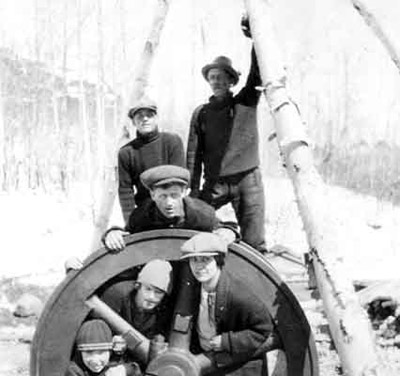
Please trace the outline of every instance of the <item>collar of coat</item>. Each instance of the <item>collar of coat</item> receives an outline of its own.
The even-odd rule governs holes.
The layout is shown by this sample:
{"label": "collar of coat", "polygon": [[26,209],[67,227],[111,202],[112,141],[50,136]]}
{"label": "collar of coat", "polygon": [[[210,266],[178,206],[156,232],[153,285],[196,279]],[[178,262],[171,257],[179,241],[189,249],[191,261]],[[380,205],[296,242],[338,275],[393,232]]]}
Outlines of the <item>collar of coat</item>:
{"label": "collar of coat", "polygon": [[185,217],[177,217],[170,219],[164,216],[157,207],[154,201],[150,199],[144,204],[135,209],[129,223],[130,231],[134,232],[173,227],[179,228],[183,228],[202,231],[211,231],[214,229],[215,221],[215,210],[203,201],[189,197],[183,197],[184,209]]}

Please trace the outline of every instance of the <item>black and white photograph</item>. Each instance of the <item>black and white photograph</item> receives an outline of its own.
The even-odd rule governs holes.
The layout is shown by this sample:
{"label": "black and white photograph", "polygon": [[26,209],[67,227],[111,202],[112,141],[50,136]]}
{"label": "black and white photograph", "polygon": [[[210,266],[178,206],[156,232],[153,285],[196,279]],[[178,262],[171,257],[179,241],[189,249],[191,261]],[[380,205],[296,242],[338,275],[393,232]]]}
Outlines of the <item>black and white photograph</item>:
{"label": "black and white photograph", "polygon": [[0,376],[400,376],[400,2],[391,0],[0,0],[0,232],[2,261],[0,265]]}

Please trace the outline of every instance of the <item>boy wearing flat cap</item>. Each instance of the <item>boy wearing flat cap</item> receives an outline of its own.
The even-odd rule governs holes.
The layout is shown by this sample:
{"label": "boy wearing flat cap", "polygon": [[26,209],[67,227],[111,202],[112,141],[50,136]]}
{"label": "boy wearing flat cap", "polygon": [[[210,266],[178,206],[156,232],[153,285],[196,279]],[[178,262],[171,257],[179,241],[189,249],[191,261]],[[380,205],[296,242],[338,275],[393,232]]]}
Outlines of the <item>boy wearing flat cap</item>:
{"label": "boy wearing flat cap", "polygon": [[113,344],[113,339],[111,330],[107,324],[102,320],[98,319],[94,319],[83,323],[78,332],[75,343],[76,347],[76,354],[75,359],[71,361],[64,376],[139,376],[143,374],[135,363],[129,363],[114,365],[110,359],[112,354]]}
{"label": "boy wearing flat cap", "polygon": [[147,170],[140,175],[142,183],[149,191],[151,198],[142,205],[134,210],[131,215],[125,228],[113,227],[108,230],[103,237],[103,242],[108,249],[114,251],[120,251],[126,246],[122,235],[157,229],[178,228],[212,232],[214,231],[224,238],[229,243],[235,240],[237,235],[233,223],[225,224],[221,223],[216,216],[214,208],[200,200],[186,196],[186,189],[190,181],[190,176],[189,171],[181,167],[172,165],[161,165]]}
{"label": "boy wearing flat cap", "polygon": [[[251,68],[245,85],[235,96],[230,89],[239,82],[239,72],[233,68],[231,60],[225,56],[220,56],[202,68],[202,75],[209,84],[213,95],[209,98],[209,102],[196,108],[191,119],[187,150],[187,166],[191,174],[190,196],[199,197],[217,209],[231,201],[241,230],[242,239],[250,245],[262,253],[266,252],[264,221],[264,191],[261,173],[259,169],[260,160],[258,146],[259,140],[256,115],[256,111],[260,93],[255,87],[262,85],[255,53],[253,47]],[[246,36],[251,36],[249,31],[248,20],[244,19],[242,23],[242,28]],[[203,170],[204,170],[204,183],[200,190],[200,183]]]}
{"label": "boy wearing flat cap", "polygon": [[206,352],[214,362],[215,366],[224,374],[224,370],[234,367],[241,367],[231,375],[262,375],[262,360],[252,360],[273,329],[272,322],[267,307],[245,282],[229,272],[223,264],[227,253],[227,246],[219,237],[211,233],[200,233],[185,242],[181,249],[182,253],[181,260],[188,260],[192,273],[201,286],[198,300],[199,307],[197,317],[194,324],[195,332],[193,338],[193,350],[199,352]]}
{"label": "boy wearing flat cap", "polygon": [[128,115],[136,129],[136,138],[131,141],[119,150],[118,159],[118,167],[119,183],[118,192],[120,204],[125,222],[127,222],[128,218],[135,206],[139,206],[149,195],[148,191],[142,184],[139,177],[142,172],[149,168],[164,164],[171,164],[180,166],[184,166],[184,153],[182,140],[178,135],[168,132],[160,132],[158,128],[158,111],[156,103],[150,99],[143,98],[129,110]]}

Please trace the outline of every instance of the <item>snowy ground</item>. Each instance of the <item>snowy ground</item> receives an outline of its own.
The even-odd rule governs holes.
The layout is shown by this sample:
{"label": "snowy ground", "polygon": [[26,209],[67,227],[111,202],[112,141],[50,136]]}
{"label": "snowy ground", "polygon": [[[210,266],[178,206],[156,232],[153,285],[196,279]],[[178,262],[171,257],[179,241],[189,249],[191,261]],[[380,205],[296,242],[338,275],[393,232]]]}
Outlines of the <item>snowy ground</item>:
{"label": "snowy ground", "polygon": [[[71,256],[78,256],[83,259],[88,253],[92,227],[89,201],[78,191],[68,199],[62,196],[28,192],[24,193],[0,194],[0,225],[2,229],[2,252],[3,258],[0,264],[0,283],[9,284],[11,280],[21,284],[38,285],[48,289],[61,281],[64,276],[64,261]],[[336,187],[329,187],[326,193],[325,208],[332,216],[323,227],[332,233],[326,235],[337,237],[348,270],[354,280],[370,280],[398,278],[400,235],[398,231],[400,220],[400,208]],[[276,244],[284,245],[300,255],[307,251],[307,242],[298,213],[291,184],[287,179],[266,179],[266,228],[268,243],[270,247]],[[31,322],[27,325],[11,317],[12,324],[0,325],[0,375],[28,375],[29,346],[23,337],[31,338],[35,323]],[[324,375],[340,375],[338,368],[340,364],[336,352],[330,348],[330,339],[324,333],[320,333],[322,314],[319,309],[305,309],[316,337],[321,371]],[[7,313],[12,311],[14,302],[5,298],[0,290],[0,310]],[[385,353],[385,357],[396,366],[395,375],[400,367],[393,359],[399,358],[399,351],[392,348],[393,355]],[[121,217],[116,203],[110,224],[121,224]],[[230,215],[229,207],[220,211],[222,216]],[[286,267],[275,263],[278,271]],[[7,316],[0,324],[7,322]]]}
{"label": "snowy ground", "polygon": [[[359,195],[342,188],[330,186],[325,190],[326,197],[321,204],[329,217],[322,226],[325,232],[323,235],[338,245],[337,251],[341,253],[350,276],[355,280],[374,280],[399,278],[398,266],[400,259],[400,209],[387,202],[379,202],[375,197]],[[266,180],[267,218],[266,228],[269,245],[282,244],[299,253],[307,252],[308,248],[302,223],[299,216],[290,180],[274,180]]]}
{"label": "snowy ground", "polygon": [[[39,193],[28,193],[0,194],[0,226],[2,234],[2,252],[3,258],[0,264],[0,276],[7,277],[27,276],[38,279],[46,278],[51,284],[63,277],[63,263],[69,257],[75,255],[83,258],[88,254],[92,224],[89,205],[82,195],[76,194],[68,201],[59,195],[52,196]],[[339,241],[347,266],[354,280],[371,279],[398,278],[397,266],[400,260],[400,208],[387,203],[378,202],[374,197],[362,196],[338,187],[329,187],[326,203],[335,217],[331,230],[340,237]],[[269,247],[278,244],[285,245],[300,255],[307,251],[307,242],[298,213],[290,181],[283,179],[266,179],[266,230]],[[121,224],[119,209],[116,204],[111,224]]]}

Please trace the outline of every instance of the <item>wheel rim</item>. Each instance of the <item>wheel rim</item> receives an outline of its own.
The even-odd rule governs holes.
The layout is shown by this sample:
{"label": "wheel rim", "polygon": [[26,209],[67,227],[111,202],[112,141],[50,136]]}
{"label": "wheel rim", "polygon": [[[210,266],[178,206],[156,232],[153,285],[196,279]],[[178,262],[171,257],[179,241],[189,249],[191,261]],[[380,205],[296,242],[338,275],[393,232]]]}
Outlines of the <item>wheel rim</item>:
{"label": "wheel rim", "polygon": [[[179,260],[181,245],[196,233],[194,230],[157,230],[132,235],[126,238],[126,249],[118,254],[110,254],[104,249],[100,249],[85,260],[84,267],[80,270],[69,273],[64,280],[56,289],[49,299],[38,322],[31,348],[30,376],[44,376],[49,374],[63,376],[68,365],[74,342],[78,329],[91,310],[85,304],[86,300],[107,281],[130,268],[144,264],[154,258],[164,258],[171,261]],[[271,265],[254,250],[243,242],[229,246],[230,253],[225,266],[251,283],[253,289],[264,301],[267,305],[282,341],[287,360],[287,376],[318,376],[317,354],[315,344],[309,324],[295,296],[277,274]]]}

